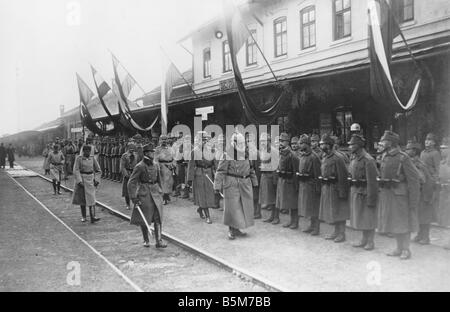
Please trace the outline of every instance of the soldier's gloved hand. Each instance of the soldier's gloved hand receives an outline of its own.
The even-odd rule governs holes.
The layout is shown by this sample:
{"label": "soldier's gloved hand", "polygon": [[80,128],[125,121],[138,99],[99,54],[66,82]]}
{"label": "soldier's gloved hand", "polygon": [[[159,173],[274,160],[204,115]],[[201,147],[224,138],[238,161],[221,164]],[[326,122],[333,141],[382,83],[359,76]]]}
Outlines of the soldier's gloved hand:
{"label": "soldier's gloved hand", "polygon": [[96,180],[94,180],[94,186],[97,187],[100,183]]}
{"label": "soldier's gloved hand", "polygon": [[214,190],[215,192],[215,194],[220,195],[220,190]]}
{"label": "soldier's gloved hand", "polygon": [[140,206],[141,205],[141,201],[137,198],[136,199],[132,199],[132,201],[135,205],[139,205]]}
{"label": "soldier's gloved hand", "polygon": [[83,182],[79,182],[78,185],[78,186],[83,188],[84,186]]}

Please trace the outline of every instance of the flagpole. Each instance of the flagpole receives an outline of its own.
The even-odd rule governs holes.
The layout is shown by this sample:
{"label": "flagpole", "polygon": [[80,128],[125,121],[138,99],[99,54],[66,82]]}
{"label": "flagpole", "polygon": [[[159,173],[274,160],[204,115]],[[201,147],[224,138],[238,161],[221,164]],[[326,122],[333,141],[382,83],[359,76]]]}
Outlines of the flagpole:
{"label": "flagpole", "polygon": [[160,94],[161,98],[160,102],[161,116],[161,134],[163,135],[167,135],[167,102],[165,86],[166,86],[166,71],[164,59],[164,55],[161,55],[161,60],[162,60],[161,64],[162,68],[161,79],[162,79],[161,86],[161,90]]}

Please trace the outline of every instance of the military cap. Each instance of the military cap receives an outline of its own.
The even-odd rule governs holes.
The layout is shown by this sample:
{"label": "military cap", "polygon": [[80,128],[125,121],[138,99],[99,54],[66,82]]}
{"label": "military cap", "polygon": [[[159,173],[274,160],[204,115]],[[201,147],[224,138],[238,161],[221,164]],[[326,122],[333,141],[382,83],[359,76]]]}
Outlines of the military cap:
{"label": "military cap", "polygon": [[130,149],[135,149],[136,148],[135,144],[134,144],[130,142],[130,143],[127,144],[127,148]]}
{"label": "military cap", "polygon": [[350,128],[350,132],[351,131],[359,132],[361,129],[359,124],[357,123],[353,123]]}
{"label": "military cap", "polygon": [[280,141],[290,141],[290,139],[289,134],[288,134],[284,132],[282,133],[281,134],[279,138]]}
{"label": "military cap", "polygon": [[352,145],[356,144],[362,146],[364,146],[366,141],[365,142],[365,138],[361,135],[357,134],[353,134],[351,137],[351,139],[348,143],[348,145]]}
{"label": "military cap", "polygon": [[431,140],[435,142],[436,142],[436,136],[432,133],[428,133],[425,140]]}
{"label": "military cap", "polygon": [[145,145],[142,148],[143,152],[154,152],[155,150],[153,144],[150,143]]}
{"label": "military cap", "polygon": [[313,134],[310,139],[312,141],[320,141],[320,139],[319,135],[315,134]]}
{"label": "military cap", "polygon": [[421,150],[421,144],[413,140],[409,140],[406,147],[406,150],[414,149]]}
{"label": "military cap", "polygon": [[311,144],[311,140],[309,136],[306,134],[304,134],[300,136],[298,143],[301,144],[306,144],[310,145]]}
{"label": "military cap", "polygon": [[168,138],[168,136],[163,134],[160,135],[160,140],[167,140]]}
{"label": "military cap", "polygon": [[388,130],[387,129],[384,133],[384,134],[380,141],[384,141],[385,140],[390,141],[394,143],[398,144],[400,140],[400,138],[398,134],[392,131]]}
{"label": "military cap", "polygon": [[291,138],[291,143],[298,143],[299,142],[299,138],[296,136],[295,136]]}
{"label": "military cap", "polygon": [[89,145],[83,145],[82,150],[85,151],[89,151],[90,153],[91,149],[91,146]]}
{"label": "military cap", "polygon": [[327,144],[331,146],[332,146],[336,143],[335,142],[332,137],[328,134],[323,134],[321,139],[319,143],[322,144]]}

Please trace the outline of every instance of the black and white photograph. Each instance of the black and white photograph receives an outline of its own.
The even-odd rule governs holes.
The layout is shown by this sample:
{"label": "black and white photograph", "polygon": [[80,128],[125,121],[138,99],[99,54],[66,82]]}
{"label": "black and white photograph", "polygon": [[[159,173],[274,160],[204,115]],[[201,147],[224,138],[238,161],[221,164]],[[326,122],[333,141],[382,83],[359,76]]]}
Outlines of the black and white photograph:
{"label": "black and white photograph", "polygon": [[125,292],[168,293],[169,297],[153,295],[150,301],[185,311],[258,309],[275,310],[280,302],[274,293],[324,292],[450,292],[450,0],[0,0],[0,292],[55,292],[62,293]]}

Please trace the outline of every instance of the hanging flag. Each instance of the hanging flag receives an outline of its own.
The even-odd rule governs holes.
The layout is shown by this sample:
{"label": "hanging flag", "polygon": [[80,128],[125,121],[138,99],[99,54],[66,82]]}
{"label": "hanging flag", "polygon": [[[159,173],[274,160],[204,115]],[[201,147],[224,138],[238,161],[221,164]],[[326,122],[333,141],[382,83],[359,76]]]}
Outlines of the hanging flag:
{"label": "hanging flag", "polygon": [[124,116],[129,123],[137,130],[146,132],[151,130],[158,119],[158,115],[147,128],[140,125],[135,121],[136,117],[134,116],[132,111],[130,107],[131,103],[137,104],[137,100],[131,102],[130,97],[132,90],[139,89],[141,94],[135,98],[142,99],[145,93],[143,89],[138,85],[136,81],[131,75],[123,66],[116,57],[112,53],[114,75],[115,79],[115,84],[116,90],[112,90],[116,92],[116,94],[119,100],[119,104]]}
{"label": "hanging flag", "polygon": [[95,86],[96,86],[97,93],[101,104],[110,120],[112,121],[113,119],[112,115],[109,110],[106,104],[104,99],[107,94],[112,90],[106,82],[92,65],[91,64],[91,69]]}
{"label": "hanging flag", "polygon": [[[225,22],[231,62],[239,96],[242,104],[245,115],[250,122],[256,124],[269,124],[279,117],[283,106],[291,98],[287,83],[283,85],[277,83],[278,91],[274,102],[266,105],[259,103],[259,105],[254,103],[250,97],[245,87],[237,61],[237,54],[244,45],[250,35],[250,32],[242,21],[242,18],[239,11],[234,7],[230,1],[224,1]],[[263,56],[269,69],[271,68],[264,55]]]}
{"label": "hanging flag", "polygon": [[384,0],[369,0],[368,4],[369,10],[369,45],[370,67],[370,84],[372,97],[379,102],[386,102],[398,105],[404,110],[410,110],[416,105],[419,95],[419,91],[421,84],[420,77],[415,84],[413,91],[409,99],[405,105],[399,99],[394,88],[390,68],[393,40],[401,31],[394,18],[394,14],[390,10],[389,4]]}
{"label": "hanging flag", "polygon": [[85,125],[88,129],[94,133],[101,135],[105,135],[105,131],[98,127],[93,120],[91,115],[88,109],[88,105],[95,105],[95,102],[98,102],[99,100],[88,86],[79,75],[80,74],[76,73],[78,87],[79,91],[80,101],[80,115],[82,119],[83,125]]}

